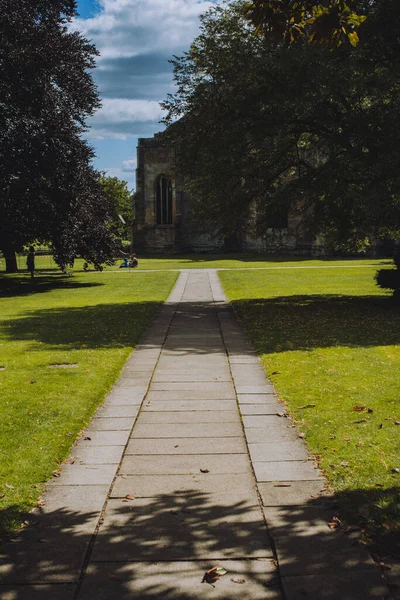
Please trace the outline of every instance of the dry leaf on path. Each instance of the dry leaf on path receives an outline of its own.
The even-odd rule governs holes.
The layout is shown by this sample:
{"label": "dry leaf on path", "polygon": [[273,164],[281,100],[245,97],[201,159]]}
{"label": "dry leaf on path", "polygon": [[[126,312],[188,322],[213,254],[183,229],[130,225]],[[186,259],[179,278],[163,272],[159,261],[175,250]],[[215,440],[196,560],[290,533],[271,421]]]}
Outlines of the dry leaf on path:
{"label": "dry leaf on path", "polygon": [[245,583],[245,579],[239,578],[231,578],[231,581],[234,583],[240,584],[244,584]]}
{"label": "dry leaf on path", "polygon": [[208,473],[210,472],[209,469],[200,469],[200,472],[203,473]]}
{"label": "dry leaf on path", "polygon": [[212,585],[215,582],[221,577],[227,573],[227,572],[223,567],[219,566],[215,566],[205,572],[204,577],[203,575],[202,583],[206,582]]}
{"label": "dry leaf on path", "polygon": [[135,497],[133,495],[129,494],[127,494],[123,500],[123,502],[127,502],[130,501],[135,500]]}

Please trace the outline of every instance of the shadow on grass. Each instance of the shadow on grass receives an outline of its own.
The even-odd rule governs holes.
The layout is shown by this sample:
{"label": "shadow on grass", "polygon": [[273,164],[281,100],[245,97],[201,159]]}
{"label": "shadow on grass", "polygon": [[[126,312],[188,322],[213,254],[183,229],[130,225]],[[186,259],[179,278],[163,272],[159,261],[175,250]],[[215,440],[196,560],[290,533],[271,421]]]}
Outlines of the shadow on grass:
{"label": "shadow on grass", "polygon": [[[71,488],[59,486],[56,494],[51,489],[49,503],[26,518],[30,525],[19,533],[15,541],[4,544],[1,551],[0,592],[12,592],[11,600],[84,600],[127,599],[156,600],[166,598],[173,600],[202,599],[211,595],[222,600],[227,598],[283,600],[281,584],[291,597],[328,598],[385,598],[386,588],[378,567],[373,565],[365,548],[350,535],[328,529],[328,522],[335,512],[330,498],[311,499],[298,506],[272,507],[274,511],[267,510],[267,522],[278,554],[280,574],[275,566],[267,529],[260,508],[239,497],[232,487],[219,496],[191,489],[188,476],[188,490],[176,490],[146,498],[137,498],[127,503],[121,498],[109,501],[98,530],[94,545],[92,536],[101,516],[101,498],[96,490],[89,493],[93,486],[80,486],[81,499],[86,494],[87,501],[77,508],[77,501],[71,501]],[[218,563],[229,571],[212,586],[201,582],[205,571]],[[81,587],[77,589],[83,566],[88,563]],[[236,579],[244,579],[245,585],[238,585]],[[349,589],[357,591],[349,595]]]}
{"label": "shadow on grass", "polygon": [[356,260],[369,260],[373,261],[380,260],[382,265],[389,265],[393,264],[393,260],[389,258],[357,257],[347,258],[349,257],[337,257],[331,256],[327,257],[305,256],[266,254],[252,254],[232,253],[210,254],[206,254],[160,255],[148,255],[140,256],[140,260],[165,261],[175,261],[193,263],[205,263],[219,261],[239,261],[245,263],[260,263],[269,262],[273,263],[292,262],[306,263],[317,260],[326,263],[341,261],[352,263]]}
{"label": "shadow on grass", "polygon": [[87,348],[126,347],[136,343],[141,332],[153,316],[160,303],[156,302],[133,302],[125,303],[103,304],[85,307],[37,310],[29,312],[29,316],[25,316],[7,321],[5,325],[5,337],[11,340],[20,340],[37,342],[56,347],[60,350],[69,350]]}
{"label": "shadow on grass", "polygon": [[268,353],[284,350],[311,350],[315,348],[337,346],[364,347],[380,345],[400,344],[400,309],[389,296],[299,295],[262,299],[238,300],[233,302],[235,310],[249,332],[258,351],[262,353]]}
{"label": "shadow on grass", "polygon": [[46,275],[39,275],[32,282],[29,277],[21,275],[5,276],[0,274],[0,297],[18,297],[48,292],[55,290],[81,289],[86,288],[97,287],[105,284],[97,282],[80,282],[73,278],[60,274],[48,276]]}

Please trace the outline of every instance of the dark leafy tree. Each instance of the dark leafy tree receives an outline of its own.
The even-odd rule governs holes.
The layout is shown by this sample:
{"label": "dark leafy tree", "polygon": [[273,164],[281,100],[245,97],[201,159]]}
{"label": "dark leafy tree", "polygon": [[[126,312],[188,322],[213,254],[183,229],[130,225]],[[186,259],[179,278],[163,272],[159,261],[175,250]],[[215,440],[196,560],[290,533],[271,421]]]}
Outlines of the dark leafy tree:
{"label": "dark leafy tree", "polygon": [[89,72],[95,65],[96,49],[80,34],[69,29],[68,24],[76,13],[76,0],[3,0],[0,15],[0,248],[5,257],[8,271],[16,271],[15,251],[28,244],[38,241],[51,243],[61,265],[67,262],[77,249],[85,256],[94,255],[101,261],[109,258],[113,243],[107,228],[107,203],[97,175],[90,164],[94,153],[81,136],[85,129],[85,119],[99,107],[98,93]]}
{"label": "dark leafy tree", "polygon": [[363,12],[363,3],[356,0],[254,0],[245,4],[243,9],[244,13],[256,28],[256,32],[288,45],[293,44],[299,40],[328,47],[336,47],[346,44],[357,45],[359,41],[358,30],[367,17]]}
{"label": "dark leafy tree", "polygon": [[199,213],[228,234],[234,233],[250,211],[256,215],[261,231],[283,211],[302,212],[304,231],[309,235],[323,233],[329,244],[354,249],[380,236],[396,237],[400,229],[400,160],[396,140],[400,134],[398,117],[400,51],[397,33],[400,17],[395,0],[375,1],[365,23],[366,37],[354,49],[344,45],[334,50],[301,42],[286,46],[263,36],[256,36],[244,15],[242,2],[214,8],[203,17],[200,35],[185,55],[173,60],[177,92],[165,100],[164,107],[168,110],[166,139],[176,144],[181,172],[198,203]]}
{"label": "dark leafy tree", "polygon": [[[123,239],[130,239],[134,217],[133,202],[132,192],[128,188],[128,183],[116,177],[102,175],[101,179],[101,183],[103,190],[107,196],[111,205],[111,214],[109,222],[109,226],[113,234]],[[125,223],[121,222],[120,215]]]}

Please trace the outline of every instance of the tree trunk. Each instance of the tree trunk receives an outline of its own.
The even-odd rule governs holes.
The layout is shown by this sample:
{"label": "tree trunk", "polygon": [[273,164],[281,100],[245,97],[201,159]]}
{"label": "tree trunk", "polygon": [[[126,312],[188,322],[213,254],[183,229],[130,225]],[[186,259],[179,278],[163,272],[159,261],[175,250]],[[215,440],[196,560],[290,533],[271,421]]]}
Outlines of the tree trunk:
{"label": "tree trunk", "polygon": [[1,251],[2,249],[3,256],[6,262],[6,273],[14,273],[18,272],[18,268],[16,254],[14,249],[10,243],[10,245],[6,244],[2,244]]}

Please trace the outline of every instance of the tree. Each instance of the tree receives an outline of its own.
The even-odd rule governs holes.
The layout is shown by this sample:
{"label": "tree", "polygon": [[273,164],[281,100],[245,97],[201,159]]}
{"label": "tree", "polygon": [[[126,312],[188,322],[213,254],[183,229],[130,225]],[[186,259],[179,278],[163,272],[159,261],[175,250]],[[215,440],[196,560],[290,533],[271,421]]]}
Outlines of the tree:
{"label": "tree", "polygon": [[323,46],[301,43],[287,46],[264,36],[255,36],[244,15],[242,2],[211,9],[202,19],[201,33],[186,54],[173,60],[177,92],[167,98],[163,106],[168,110],[166,139],[176,144],[181,173],[186,179],[203,217],[219,228],[233,233],[251,210],[257,214],[260,232],[271,222],[271,216],[284,211],[301,209],[304,229],[309,236],[324,233],[328,244],[354,246],[383,235],[397,235],[400,228],[400,163],[396,141],[400,133],[398,117],[400,52],[397,34],[400,16],[395,0],[375,2],[365,24],[369,34],[355,49],[344,46],[332,50]]}
{"label": "tree", "polygon": [[287,45],[292,44],[299,40],[306,41],[311,44],[320,44],[329,47],[339,46],[344,43],[356,46],[359,41],[358,30],[367,17],[363,12],[363,3],[356,0],[254,0],[244,5],[244,13],[255,26],[257,32],[261,33]]}
{"label": "tree", "polygon": [[[109,226],[113,234],[123,239],[130,239],[134,217],[132,193],[128,189],[128,183],[115,177],[110,177],[102,174],[101,183],[103,190],[111,202],[111,217],[109,222]],[[126,223],[124,224],[118,216],[121,216]]]}
{"label": "tree", "polygon": [[[50,242],[61,265],[65,264],[79,246],[82,253],[103,258],[109,257],[113,244],[112,237],[106,228],[107,204],[98,176],[91,165],[93,151],[81,137],[85,130],[85,119],[99,107],[98,93],[89,72],[95,65],[96,48],[79,33],[70,31],[68,24],[76,13],[76,0],[4,0],[0,17],[0,247],[6,259],[7,271],[16,271],[15,251],[36,241]],[[99,233],[96,239],[83,233],[95,230]]]}

